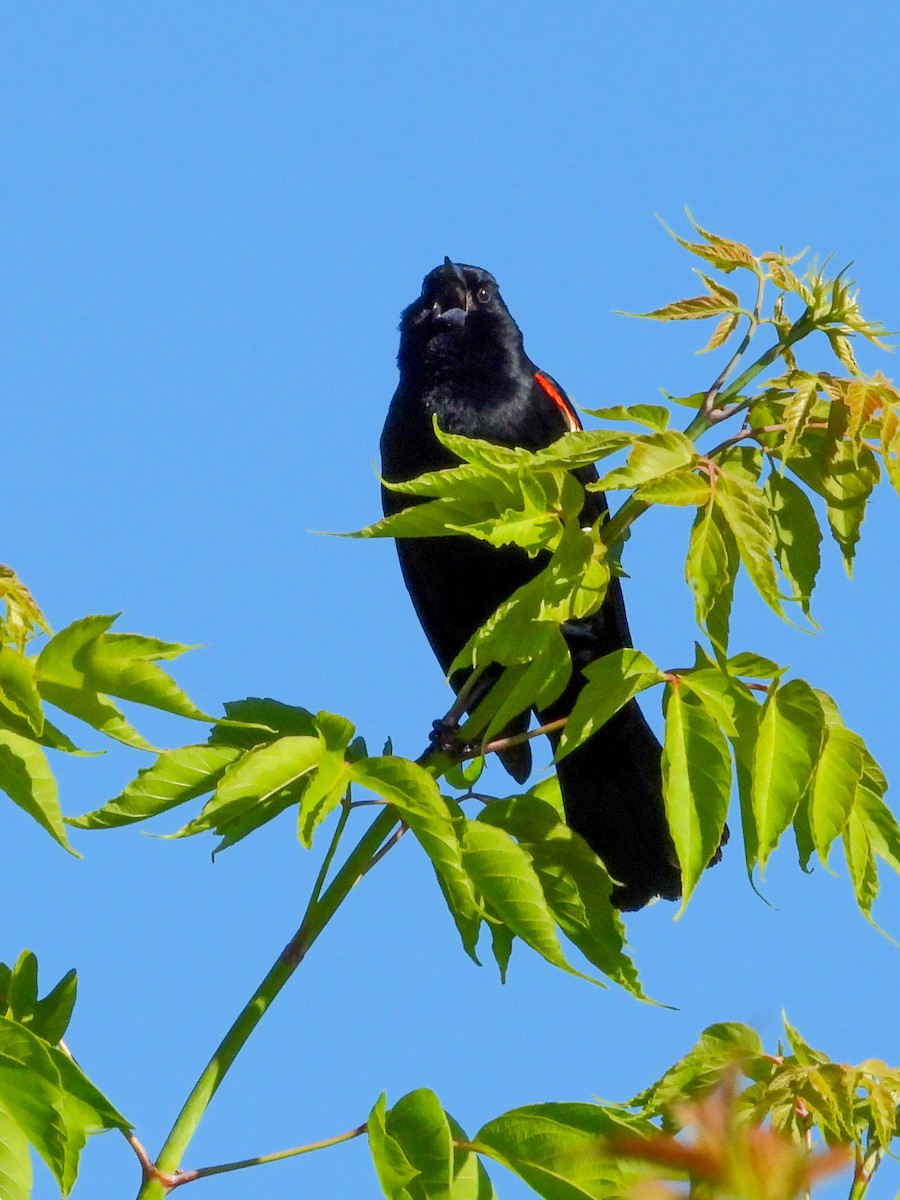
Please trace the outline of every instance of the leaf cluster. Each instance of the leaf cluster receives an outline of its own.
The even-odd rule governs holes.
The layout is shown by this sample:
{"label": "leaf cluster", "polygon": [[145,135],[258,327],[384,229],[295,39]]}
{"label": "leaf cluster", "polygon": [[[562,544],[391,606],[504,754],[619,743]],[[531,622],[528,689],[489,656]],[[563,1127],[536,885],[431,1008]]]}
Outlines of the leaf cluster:
{"label": "leaf cluster", "polygon": [[108,1129],[130,1130],[130,1125],[88,1079],[61,1043],[75,1003],[76,975],[70,970],[43,998],[38,998],[38,963],[33,953],[24,950],[12,968],[0,962],[0,1192],[5,1200],[27,1200],[31,1193],[31,1168],[28,1147],[33,1147],[50,1169],[63,1197],[69,1194],[77,1176],[80,1155],[89,1134]]}
{"label": "leaf cluster", "polygon": [[856,1066],[834,1062],[809,1046],[785,1020],[788,1045],[768,1055],[753,1028],[737,1023],[720,1023],[706,1029],[695,1046],[658,1081],[624,1104],[541,1103],[513,1110],[489,1121],[470,1140],[429,1089],[420,1089],[403,1097],[389,1110],[382,1095],[368,1120],[369,1142],[382,1190],[389,1200],[490,1200],[496,1194],[484,1166],[485,1159],[513,1171],[545,1200],[606,1200],[613,1197],[675,1198],[686,1194],[669,1183],[688,1185],[690,1196],[710,1200],[794,1200],[819,1180],[855,1161],[857,1179],[868,1181],[900,1132],[900,1072],[875,1059]]}

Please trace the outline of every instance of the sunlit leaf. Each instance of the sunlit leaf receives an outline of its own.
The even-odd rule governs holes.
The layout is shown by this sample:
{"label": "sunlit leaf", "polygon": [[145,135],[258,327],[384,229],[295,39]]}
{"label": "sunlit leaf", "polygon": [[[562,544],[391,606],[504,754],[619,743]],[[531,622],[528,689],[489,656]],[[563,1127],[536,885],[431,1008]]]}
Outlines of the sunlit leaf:
{"label": "sunlit leaf", "polygon": [[770,507],[774,537],[775,555],[785,577],[789,582],[806,616],[810,617],[810,600],[820,565],[821,531],[811,504],[805,492],[788,478],[773,471],[767,479],[764,490]]}
{"label": "sunlit leaf", "polygon": [[641,313],[628,312],[621,315],[655,320],[664,322],[671,321],[703,319],[723,313],[730,312],[732,305],[720,295],[708,294],[672,302],[660,308]]}
{"label": "sunlit leaf", "polygon": [[683,468],[641,485],[635,491],[636,498],[651,502],[679,506],[702,505],[708,503],[710,496],[710,487],[708,479],[690,469]]}
{"label": "sunlit leaf", "polygon": [[68,841],[59,804],[57,785],[42,748],[31,740],[7,730],[0,729],[0,787],[12,801],[25,811],[64,848],[74,854]]}
{"label": "sunlit leaf", "polygon": [[386,1097],[383,1092],[369,1114],[367,1122],[367,1130],[369,1145],[379,1182],[383,1192],[390,1200],[410,1200],[409,1185],[420,1173],[409,1161],[400,1143],[387,1133],[386,1122],[387,1114]]}
{"label": "sunlit leaf", "polygon": [[415,1172],[400,1189],[385,1189],[386,1195],[402,1200],[452,1200],[451,1186],[453,1175],[453,1151],[450,1126],[438,1099],[431,1090],[423,1088],[404,1095],[385,1115],[385,1133],[402,1150],[403,1158]]}
{"label": "sunlit leaf", "polygon": [[51,1047],[10,1018],[0,1016],[0,1105],[48,1165],[65,1197],[76,1179],[80,1154],[89,1133],[106,1128],[130,1129],[129,1125],[65,1054]]}
{"label": "sunlit leaf", "polygon": [[33,661],[8,646],[0,646],[0,697],[5,705],[26,722],[35,736],[39,737],[43,733],[44,717],[40,696],[35,682]]}
{"label": "sunlit leaf", "polygon": [[864,747],[858,735],[842,726],[830,725],[817,764],[811,793],[809,822],[814,844],[822,863],[827,864],[829,847],[846,825],[855,801],[864,766]]}
{"label": "sunlit leaf", "polygon": [[682,870],[683,886],[682,911],[703,871],[718,850],[726,818],[732,778],[731,757],[723,734],[703,706],[678,685],[668,684],[663,702],[666,723],[662,760],[663,789],[667,819]]}
{"label": "sunlit leaf", "polygon": [[737,313],[729,313],[720,320],[706,344],[698,353],[707,353],[719,348],[725,344],[738,327],[741,315]]}
{"label": "sunlit leaf", "polygon": [[213,796],[198,816],[171,836],[187,837],[213,829],[222,839],[215,852],[229,847],[300,799],[309,776],[317,767],[324,753],[323,741],[317,736],[284,736],[275,741],[246,752],[225,771]]}
{"label": "sunlit leaf", "polygon": [[873,850],[864,819],[857,811],[851,810],[841,832],[843,846],[856,901],[861,911],[868,916],[878,894],[879,884],[877,869]]}
{"label": "sunlit leaf", "polygon": [[658,431],[663,431],[667,429],[670,416],[669,410],[663,406],[638,404],[629,406],[619,405],[601,408],[583,410],[588,414],[599,419],[609,421],[628,421],[649,427]]}
{"label": "sunlit leaf", "polygon": [[8,1113],[0,1106],[0,1200],[30,1200],[32,1193],[32,1171],[28,1140]]}
{"label": "sunlit leaf", "polygon": [[467,822],[462,837],[463,864],[492,914],[551,964],[565,971],[587,978],[571,966],[564,956],[556,930],[555,921],[545,898],[539,877],[526,851],[503,830],[479,821]]}
{"label": "sunlit leaf", "polygon": [[699,458],[693,443],[682,432],[671,430],[665,432],[643,435],[635,440],[625,466],[613,469],[600,479],[598,483],[590,485],[591,490],[604,490],[635,487],[675,471],[695,465]]}
{"label": "sunlit leaf", "polygon": [[711,503],[704,509],[698,510],[692,526],[689,548],[685,565],[685,575],[694,595],[696,617],[699,627],[705,630],[716,648],[723,653],[727,650],[730,614],[735,579],[739,558],[736,541],[715,504]]}
{"label": "sunlit leaf", "polygon": [[775,539],[769,507],[763,492],[753,484],[739,481],[731,476],[721,476],[716,491],[716,501],[735,539],[741,560],[759,593],[778,615],[784,617],[772,555]]}
{"label": "sunlit leaf", "polygon": [[759,726],[754,763],[751,801],[758,842],[758,860],[761,871],[784,831],[791,825],[798,805],[805,794],[820,755],[824,731],[824,718],[821,706],[812,688],[803,680],[792,680],[781,686],[773,686],[763,707]]}
{"label": "sunlit leaf", "polygon": [[664,675],[652,661],[639,651],[626,647],[596,660],[588,665],[583,672],[587,682],[580,692],[564,729],[556,756],[558,762],[601,727],[635,695],[664,679]]}
{"label": "sunlit leaf", "polygon": [[467,867],[464,863],[461,843],[464,829],[470,824],[454,801],[442,796],[432,775],[417,764],[400,758],[383,757],[361,760],[350,767],[350,777],[353,782],[374,792],[393,806],[422,846],[430,860],[467,954],[477,963],[476,949],[482,917],[481,906]]}
{"label": "sunlit leaf", "polygon": [[89,829],[114,828],[152,817],[213,790],[229,767],[243,755],[241,749],[224,745],[192,745],[161,753],[150,767],[141,770],[133,781],[117,796],[99,808],[80,816],[66,819],[68,825]]}
{"label": "sunlit leaf", "polygon": [[648,1116],[667,1115],[675,1103],[702,1098],[719,1085],[724,1071],[762,1053],[763,1048],[758,1033],[748,1025],[735,1022],[713,1024],[706,1028],[695,1046],[681,1059],[666,1071],[658,1081],[635,1096],[628,1103],[628,1107],[639,1107]]}
{"label": "sunlit leaf", "polygon": [[652,1127],[637,1118],[606,1106],[571,1103],[534,1105],[512,1110],[489,1122],[475,1134],[475,1143],[487,1148],[490,1154],[522,1178],[529,1187],[546,1200],[615,1200],[628,1194],[632,1186],[646,1173],[646,1169],[626,1159],[613,1158],[602,1153],[602,1139],[624,1129],[651,1132]]}
{"label": "sunlit leaf", "polygon": [[478,820],[504,829],[517,838],[530,857],[541,883],[545,899],[560,929],[591,963],[634,995],[644,997],[635,966],[625,951],[625,934],[621,918],[610,902],[612,884],[601,862],[580,836],[569,829],[561,815],[552,805],[529,794],[489,805]]}

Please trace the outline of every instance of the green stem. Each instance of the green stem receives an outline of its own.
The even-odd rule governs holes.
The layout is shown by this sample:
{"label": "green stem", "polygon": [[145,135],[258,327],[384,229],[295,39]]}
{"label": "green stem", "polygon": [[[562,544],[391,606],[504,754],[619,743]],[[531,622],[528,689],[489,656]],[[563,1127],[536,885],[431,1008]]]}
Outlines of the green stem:
{"label": "green stem", "polygon": [[884,1148],[877,1143],[867,1145],[865,1156],[857,1164],[852,1185],[847,1200],[861,1200],[866,1195],[870,1182],[884,1155]]}
{"label": "green stem", "polygon": [[[308,951],[359,878],[364,874],[369,862],[398,821],[394,810],[388,809],[377,817],[319,899],[309,909],[301,925],[232,1025],[197,1081],[177,1118],[156,1162],[156,1168],[161,1176],[171,1176],[177,1169],[184,1153],[224,1076],[271,1004],[290,978]],[[167,1190],[159,1178],[145,1178],[138,1194],[138,1200],[162,1200]]]}
{"label": "green stem", "polygon": [[354,1129],[333,1137],[286,1150],[243,1160],[192,1170],[179,1174],[169,1187],[170,1191],[182,1185],[199,1179],[273,1162],[282,1161],[286,1159],[347,1142],[366,1133],[369,1126],[365,1123]]}

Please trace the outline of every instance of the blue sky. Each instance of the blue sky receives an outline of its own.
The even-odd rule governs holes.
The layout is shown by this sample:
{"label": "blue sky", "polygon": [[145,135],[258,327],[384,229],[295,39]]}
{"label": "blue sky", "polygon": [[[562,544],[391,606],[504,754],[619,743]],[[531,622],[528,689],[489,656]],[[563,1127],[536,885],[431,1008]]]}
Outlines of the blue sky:
{"label": "blue sky", "polygon": [[[359,528],[379,511],[373,457],[395,378],[397,316],[444,254],[491,269],[524,332],[529,353],[586,406],[646,402],[708,384],[718,365],[693,355],[701,331],[628,321],[611,310],[643,310],[696,291],[691,262],[664,234],[653,213],[684,230],[685,203],[703,225],[762,249],[807,247],[852,262],[866,312],[900,328],[896,55],[900,18],[888,5],[791,4],[462,4],[122,3],[7,5],[0,42],[5,534],[1,558],[21,572],[57,628],[86,613],[125,610],[121,627],[204,646],[179,664],[177,677],[204,708],[251,693],[347,714],[370,740],[415,756],[448,695],[404,594],[391,545],[323,538],[309,531]],[[705,879],[682,920],[663,904],[628,920],[632,946],[650,994],[676,1008],[656,1009],[559,975],[517,948],[506,987],[464,958],[427,866],[406,841],[358,890],[269,1016],[213,1105],[185,1166],[205,1165],[326,1137],[362,1122],[378,1094],[430,1085],[469,1132],[507,1107],[544,1099],[625,1098],[657,1076],[712,1020],[749,1020],[775,1045],[782,1006],[807,1038],[837,1059],[900,1061],[895,995],[900,952],[856,916],[842,869],[802,877],[789,844],[770,863],[763,904],[747,886],[737,845]],[[34,948],[49,982],[76,965],[82,986],[69,1041],[85,1068],[156,1149],[219,1036],[293,930],[315,870],[285,818],[211,864],[211,841],[161,842],[133,830],[76,837],[85,861],[70,860],[10,805],[3,810],[5,897],[0,959]],[[733,644],[772,655],[833,695],[895,781],[900,780],[896,711],[898,498],[883,488],[867,518],[853,583],[829,551],[815,610],[824,630],[813,639],[781,625],[748,593],[741,594]],[[629,546],[627,601],[637,644],[666,666],[689,660],[695,628],[681,573],[687,522],[679,513],[644,517]],[[378,1190],[362,1143],[201,1185],[215,1197],[374,1196]],[[59,765],[65,811],[82,812],[114,794],[144,761],[124,752]],[[137,1168],[121,1138],[92,1141],[75,1197],[131,1194]],[[900,883],[886,878],[878,919],[900,937]],[[192,731],[154,720],[144,725],[160,741],[189,740]],[[888,1166],[878,1196],[895,1191],[900,1173]],[[497,1175],[504,1198],[525,1191]],[[864,356],[891,376],[895,360]],[[42,1175],[35,1196],[55,1194]]]}

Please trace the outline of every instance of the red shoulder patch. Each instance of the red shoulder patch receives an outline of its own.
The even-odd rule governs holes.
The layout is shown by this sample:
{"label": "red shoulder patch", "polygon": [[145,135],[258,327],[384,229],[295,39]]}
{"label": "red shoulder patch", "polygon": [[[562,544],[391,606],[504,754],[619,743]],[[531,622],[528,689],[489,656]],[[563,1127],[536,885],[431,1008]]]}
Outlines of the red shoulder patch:
{"label": "red shoulder patch", "polygon": [[561,389],[552,378],[537,370],[534,374],[534,379],[543,392],[552,400],[562,415],[570,431],[577,431],[583,428],[579,419],[572,405]]}

